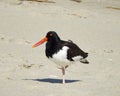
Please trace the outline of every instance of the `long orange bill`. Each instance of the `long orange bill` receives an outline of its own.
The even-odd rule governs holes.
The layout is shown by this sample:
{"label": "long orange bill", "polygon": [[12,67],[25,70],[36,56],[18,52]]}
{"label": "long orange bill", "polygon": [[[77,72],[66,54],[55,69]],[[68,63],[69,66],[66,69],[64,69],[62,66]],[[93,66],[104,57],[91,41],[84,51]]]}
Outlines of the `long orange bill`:
{"label": "long orange bill", "polygon": [[48,40],[48,38],[46,37],[44,38],[32,46],[32,48],[34,48],[42,44]]}

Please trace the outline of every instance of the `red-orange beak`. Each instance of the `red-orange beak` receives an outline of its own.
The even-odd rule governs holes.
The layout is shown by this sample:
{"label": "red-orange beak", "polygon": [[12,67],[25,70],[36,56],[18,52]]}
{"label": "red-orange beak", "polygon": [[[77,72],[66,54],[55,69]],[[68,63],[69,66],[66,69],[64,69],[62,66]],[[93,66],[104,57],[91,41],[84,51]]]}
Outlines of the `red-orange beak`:
{"label": "red-orange beak", "polygon": [[32,48],[34,48],[42,44],[48,40],[48,38],[46,37],[44,38],[32,46]]}

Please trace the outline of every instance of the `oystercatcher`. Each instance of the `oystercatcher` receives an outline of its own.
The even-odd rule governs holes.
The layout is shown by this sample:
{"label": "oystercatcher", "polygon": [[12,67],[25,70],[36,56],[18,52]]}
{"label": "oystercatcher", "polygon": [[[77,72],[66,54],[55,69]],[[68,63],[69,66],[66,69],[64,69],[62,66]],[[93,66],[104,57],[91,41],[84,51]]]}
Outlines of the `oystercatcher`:
{"label": "oystercatcher", "polygon": [[42,44],[47,41],[46,45],[46,49],[45,51],[46,55],[49,59],[53,61],[58,65],[61,70],[62,68],[62,76],[63,76],[62,80],[63,80],[62,82],[64,85],[65,81],[65,69],[72,63],[76,61],[79,61],[85,64],[89,64],[89,63],[86,58],[87,56],[88,58],[88,53],[87,53],[82,50],[74,43],[70,40],[66,41],[60,39],[60,38],[57,34],[57,33],[53,31],[49,31],[46,36],[46,37],[41,40],[37,43],[32,46],[32,48],[36,47]]}

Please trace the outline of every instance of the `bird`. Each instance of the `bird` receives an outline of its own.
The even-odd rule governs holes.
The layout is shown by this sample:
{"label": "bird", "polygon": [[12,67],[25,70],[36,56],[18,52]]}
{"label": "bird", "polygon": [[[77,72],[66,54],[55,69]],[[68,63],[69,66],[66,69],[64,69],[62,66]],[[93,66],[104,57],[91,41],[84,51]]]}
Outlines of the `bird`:
{"label": "bird", "polygon": [[83,51],[83,50],[78,47],[72,40],[64,41],[66,40],[61,40],[61,39],[55,31],[51,31],[47,32],[46,36],[38,42],[33,45],[32,48],[34,48],[44,43],[45,42],[47,42],[46,45],[45,53],[47,58],[51,60],[59,66],[59,69],[63,70],[62,71],[62,83],[65,84],[65,71],[68,66],[69,68],[69,65],[73,64],[73,63],[78,61],[85,64],[89,64],[89,62],[86,58],[88,57],[88,53]]}

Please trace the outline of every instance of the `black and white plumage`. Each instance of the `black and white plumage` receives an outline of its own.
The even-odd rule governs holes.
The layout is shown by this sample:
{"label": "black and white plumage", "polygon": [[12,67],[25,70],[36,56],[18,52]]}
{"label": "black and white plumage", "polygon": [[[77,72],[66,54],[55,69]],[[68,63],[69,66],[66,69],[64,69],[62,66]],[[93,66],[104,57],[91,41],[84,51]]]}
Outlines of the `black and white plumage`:
{"label": "black and white plumage", "polygon": [[86,58],[88,57],[88,53],[87,53],[82,50],[74,43],[70,40],[66,41],[61,40],[59,36],[58,36],[56,32],[52,31],[49,31],[46,36],[45,38],[44,38],[40,41],[34,45],[33,46],[33,47],[37,47],[38,46],[46,41],[47,41],[46,45],[46,49],[45,52],[47,57],[51,60],[55,62],[60,68],[61,70],[62,68],[63,79],[63,83],[65,83],[65,79],[64,77],[65,73],[65,69],[72,63],[78,61],[80,61],[82,63],[87,64],[89,63]]}

